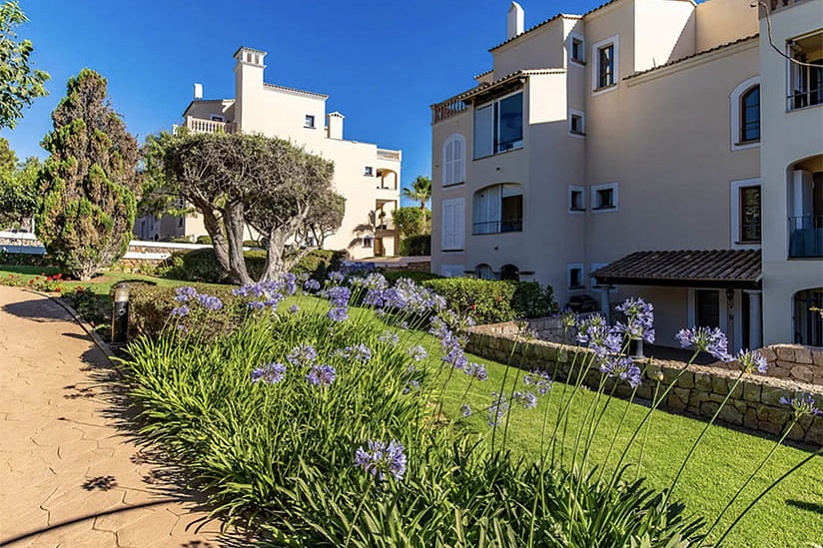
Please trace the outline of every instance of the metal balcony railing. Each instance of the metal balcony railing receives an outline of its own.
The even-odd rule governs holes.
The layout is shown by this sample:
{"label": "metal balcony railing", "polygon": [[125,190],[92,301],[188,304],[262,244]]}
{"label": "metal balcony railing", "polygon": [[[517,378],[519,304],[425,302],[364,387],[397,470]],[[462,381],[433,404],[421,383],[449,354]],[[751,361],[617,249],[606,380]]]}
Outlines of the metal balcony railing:
{"label": "metal balcony railing", "polygon": [[823,103],[823,88],[815,88],[817,89],[805,90],[798,90],[787,97],[789,110],[793,110]]}
{"label": "metal balcony railing", "polygon": [[518,219],[512,219],[497,221],[483,222],[473,223],[473,234],[475,235],[492,234],[510,232],[522,232],[522,218]]}
{"label": "metal balcony railing", "polygon": [[789,217],[789,232],[790,236],[789,249],[789,258],[816,258],[823,257],[823,215],[805,215],[807,216]]}

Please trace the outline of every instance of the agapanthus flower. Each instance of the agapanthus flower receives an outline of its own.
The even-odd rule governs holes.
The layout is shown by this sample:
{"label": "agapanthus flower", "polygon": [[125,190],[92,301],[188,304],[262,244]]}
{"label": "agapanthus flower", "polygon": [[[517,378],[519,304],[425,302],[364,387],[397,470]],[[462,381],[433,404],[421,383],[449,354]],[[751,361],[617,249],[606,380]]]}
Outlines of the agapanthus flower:
{"label": "agapanthus flower", "polygon": [[472,412],[471,408],[469,404],[463,404],[461,408],[461,414],[463,418],[471,416]]}
{"label": "agapanthus flower", "polygon": [[631,340],[643,340],[651,344],[655,341],[653,305],[639,298],[629,298],[620,305],[616,306],[616,310],[624,314],[626,321],[625,323],[619,322],[615,325],[616,330]]}
{"label": "agapanthus flower", "polygon": [[309,383],[314,386],[329,386],[336,380],[336,371],[334,367],[329,365],[314,365],[306,375],[306,378]]}
{"label": "agapanthus flower", "polygon": [[568,329],[576,326],[578,322],[578,316],[575,312],[570,309],[564,309],[555,316],[559,318],[564,329]]}
{"label": "agapanthus flower", "polygon": [[677,333],[676,338],[679,341],[682,348],[690,348],[701,351],[706,351],[718,360],[729,361],[733,358],[728,352],[728,342],[725,333],[718,328],[698,327],[694,327],[691,329],[682,329]]}
{"label": "agapanthus flower", "polygon": [[616,354],[622,350],[623,344],[623,340],[620,333],[616,332],[612,327],[607,324],[604,317],[600,315],[594,315],[583,320],[578,323],[578,341],[594,351],[600,355]]}
{"label": "agapanthus flower", "polygon": [[512,401],[520,404],[526,409],[531,409],[537,407],[537,397],[534,393],[529,391],[523,392],[515,391],[512,395]]}
{"label": "agapanthus flower", "polygon": [[484,381],[488,379],[488,374],[486,369],[483,365],[472,362],[466,365],[463,370],[467,375],[476,379],[480,381]]}
{"label": "agapanthus flower", "polygon": [[329,299],[334,307],[344,308],[347,307],[351,296],[351,291],[348,287],[342,286],[333,286],[325,292],[324,296]]}
{"label": "agapanthus flower", "polygon": [[298,305],[294,304],[290,306],[289,305],[288,311],[293,314],[296,314],[300,309]]}
{"label": "agapanthus flower", "polygon": [[403,394],[408,394],[414,391],[418,391],[420,387],[420,385],[419,381],[413,379],[408,381],[405,387],[404,386]]}
{"label": "agapanthus flower", "polygon": [[182,317],[187,316],[190,312],[190,311],[189,307],[185,305],[180,305],[182,306],[176,307],[171,312],[172,316]]}
{"label": "agapanthus flower", "polygon": [[327,274],[328,279],[332,281],[332,282],[341,283],[345,280],[345,276],[342,272],[336,271],[332,271]]}
{"label": "agapanthus flower", "polygon": [[526,386],[534,386],[539,396],[545,395],[551,389],[552,383],[551,377],[547,372],[534,369],[528,374],[524,375],[523,381]]}
{"label": "agapanthus flower", "polygon": [[183,286],[185,287],[180,287],[175,290],[175,300],[179,302],[186,302],[191,299],[197,296],[197,292],[193,287],[189,286]]}
{"label": "agapanthus flower", "polygon": [[412,357],[416,361],[421,361],[427,358],[428,354],[424,347],[420,345],[415,345],[417,346],[412,347],[407,350],[407,354]]}
{"label": "agapanthus flower", "polygon": [[407,468],[407,461],[403,447],[398,441],[394,440],[387,444],[381,441],[371,440],[367,443],[368,449],[361,447],[357,449],[354,460],[355,466],[361,467],[382,482],[388,474],[396,480],[402,480]]}
{"label": "agapanthus flower", "polygon": [[301,345],[294,348],[291,352],[287,354],[286,358],[289,363],[295,366],[300,366],[313,364],[317,358],[317,353],[314,347],[310,345]]}
{"label": "agapanthus flower", "polygon": [[321,287],[320,283],[316,279],[310,278],[304,282],[303,287],[304,291],[310,291],[314,292],[319,291]]}
{"label": "agapanthus flower", "polygon": [[604,373],[613,378],[617,378],[627,381],[632,388],[638,387],[642,381],[642,376],[640,368],[636,365],[630,357],[623,356],[605,358],[601,361],[600,370]]}
{"label": "agapanthus flower", "polygon": [[509,404],[506,400],[506,396],[503,394],[499,394],[495,392],[492,392],[492,403],[490,406],[488,411],[489,415],[488,422],[490,426],[494,427],[498,426],[500,422],[505,415],[509,408]]}
{"label": "agapanthus flower", "polygon": [[256,383],[261,381],[271,384],[275,384],[280,382],[285,378],[286,368],[285,364],[272,362],[264,365],[253,370],[251,376],[252,382]]}
{"label": "agapanthus flower", "polygon": [[756,370],[760,373],[766,374],[768,368],[768,364],[766,359],[758,351],[751,351],[741,350],[735,355],[734,360],[740,364],[742,370],[747,374],[751,374]]}
{"label": "agapanthus flower", "polygon": [[332,307],[327,314],[327,317],[333,321],[338,322],[344,321],[348,319],[348,309],[344,307]]}
{"label": "agapanthus flower", "polygon": [[223,305],[222,301],[217,297],[203,294],[198,294],[196,298],[199,304],[205,309],[209,311],[218,311],[222,309]]}
{"label": "agapanthus flower", "polygon": [[360,344],[350,346],[340,349],[336,353],[337,355],[350,360],[365,363],[371,359],[372,355],[372,351],[364,344],[360,343]]}
{"label": "agapanthus flower", "polygon": [[455,369],[462,370],[466,368],[469,363],[461,345],[456,344],[451,346],[442,358],[442,361],[453,366]]}
{"label": "agapanthus flower", "polygon": [[390,331],[383,331],[378,337],[378,341],[382,343],[387,344],[394,346],[398,344],[399,338],[397,334]]}
{"label": "agapanthus flower", "polygon": [[259,301],[251,301],[247,303],[247,307],[252,310],[259,310],[264,309],[266,305],[263,302]]}
{"label": "agapanthus flower", "polygon": [[798,417],[806,415],[813,416],[823,416],[823,411],[816,407],[814,398],[809,394],[802,394],[791,398],[781,397],[779,401],[782,404],[791,406],[796,416]]}

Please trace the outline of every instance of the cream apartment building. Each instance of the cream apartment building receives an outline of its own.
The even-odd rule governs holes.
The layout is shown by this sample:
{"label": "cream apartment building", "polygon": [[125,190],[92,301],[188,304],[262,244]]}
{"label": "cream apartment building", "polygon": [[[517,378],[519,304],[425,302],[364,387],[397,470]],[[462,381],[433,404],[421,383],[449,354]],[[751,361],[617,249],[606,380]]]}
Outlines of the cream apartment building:
{"label": "cream apartment building", "polygon": [[[823,304],[823,163],[823,92],[821,88],[821,39],[823,35],[823,0],[769,0],[759,11],[750,0],[613,0],[584,15],[557,15],[525,31],[523,9],[514,2],[508,12],[506,40],[492,48],[492,69],[475,77],[477,85],[432,107],[433,206],[432,269],[439,274],[532,280],[551,285],[561,306],[577,294],[594,296],[605,313],[628,295],[642,296],[656,305],[658,343],[673,346],[676,330],[691,325],[718,326],[726,331],[735,348],[790,341],[823,345],[823,324],[808,307]],[[770,45],[767,23],[771,25],[776,50]]]}
{"label": "cream apartment building", "polygon": [[[195,97],[183,113],[185,127],[194,132],[244,132],[288,139],[312,153],[334,161],[335,170],[333,183],[336,191],[346,197],[346,209],[342,225],[336,233],[324,240],[323,248],[347,250],[352,258],[395,255],[399,236],[391,223],[392,213],[399,205],[402,151],[382,149],[373,144],[344,139],[344,116],[339,112],[326,112],[327,95],[271,84],[264,81],[266,52],[241,46],[235,53],[235,97],[230,99],[203,100],[201,85],[195,84]],[[207,233],[197,213],[181,217],[165,217],[159,220],[140,218],[136,224],[135,233],[140,238],[186,237],[193,240]]]}

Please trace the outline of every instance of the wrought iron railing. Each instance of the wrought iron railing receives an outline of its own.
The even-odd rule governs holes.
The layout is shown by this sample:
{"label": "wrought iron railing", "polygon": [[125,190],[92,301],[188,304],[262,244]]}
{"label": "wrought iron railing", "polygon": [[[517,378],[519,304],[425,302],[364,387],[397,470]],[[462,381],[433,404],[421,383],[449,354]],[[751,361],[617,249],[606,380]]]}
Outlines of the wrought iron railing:
{"label": "wrought iron railing", "polygon": [[511,219],[507,220],[473,223],[473,235],[492,234],[510,232],[522,232],[522,218],[520,219]]}

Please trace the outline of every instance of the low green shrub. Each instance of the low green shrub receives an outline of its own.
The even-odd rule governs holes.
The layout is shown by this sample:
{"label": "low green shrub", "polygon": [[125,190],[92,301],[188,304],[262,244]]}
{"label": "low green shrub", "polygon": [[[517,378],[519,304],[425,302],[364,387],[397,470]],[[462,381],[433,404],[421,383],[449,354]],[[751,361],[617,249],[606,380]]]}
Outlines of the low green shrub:
{"label": "low green shrub", "polygon": [[411,236],[401,240],[399,248],[400,255],[405,256],[426,256],[431,255],[431,234],[424,234],[422,235]]}
{"label": "low green shrub", "polygon": [[202,235],[197,237],[196,242],[197,244],[204,245],[212,245],[212,240],[210,236],[206,235]]}
{"label": "low green shrub", "polygon": [[442,279],[442,276],[433,273],[427,272],[407,270],[385,270],[381,272],[388,281],[393,284],[398,280],[404,278],[410,279],[419,284],[428,280]]}
{"label": "low green shrub", "polygon": [[259,248],[261,247],[260,243],[256,240],[245,240],[243,241],[243,245],[244,247],[255,248]]}
{"label": "low green shrub", "polygon": [[471,314],[479,324],[497,323],[509,321],[519,318],[532,318],[545,316],[556,310],[552,288],[542,287],[536,282],[493,281],[459,277],[436,279],[422,282],[426,286],[445,298],[449,307],[460,315]]}
{"label": "low green shrub", "polygon": [[317,249],[312,251],[304,257],[292,268],[291,272],[297,275],[306,274],[317,280],[324,280],[329,272],[339,270],[342,262],[347,258],[347,253],[342,251]]}

